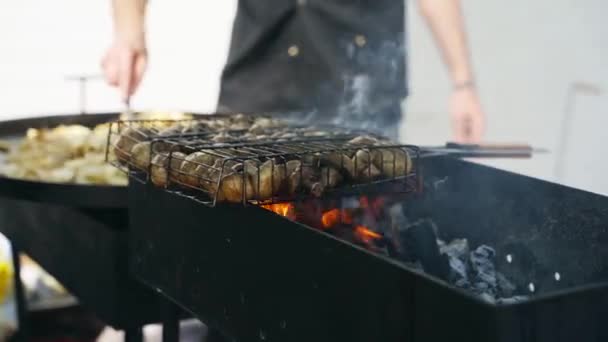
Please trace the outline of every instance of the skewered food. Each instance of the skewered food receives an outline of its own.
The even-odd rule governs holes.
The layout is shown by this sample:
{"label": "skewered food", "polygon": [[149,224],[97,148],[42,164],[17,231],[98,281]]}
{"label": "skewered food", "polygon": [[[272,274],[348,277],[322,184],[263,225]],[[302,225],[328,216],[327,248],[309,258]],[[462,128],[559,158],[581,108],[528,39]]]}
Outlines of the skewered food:
{"label": "skewered food", "polygon": [[166,153],[168,152],[161,152],[154,156],[151,162],[150,177],[153,184],[162,187],[168,186],[167,182],[174,180],[177,175],[177,170],[179,170],[181,163],[186,159],[186,155],[180,152]]}
{"label": "skewered food", "polygon": [[[178,161],[168,162],[169,148],[162,145],[150,155],[149,141],[141,141],[130,147],[131,164],[145,170],[152,159],[150,170],[152,183],[161,186],[167,186],[167,180],[173,180],[185,186],[203,190],[218,201],[239,202],[250,200],[263,201],[301,193],[319,197],[328,190],[347,184],[354,184],[408,175],[411,170],[411,161],[406,149],[393,145],[389,141],[369,135],[354,136],[346,131],[335,130],[331,131],[311,127],[307,128],[289,126],[285,121],[264,117],[252,117],[240,114],[231,116],[210,117],[192,121],[179,122],[160,131],[158,138],[167,137],[167,141],[175,143],[172,150],[174,155],[178,153]],[[124,134],[133,135],[132,131],[126,130]],[[325,142],[332,144],[325,150]],[[128,145],[119,138],[122,145]]]}

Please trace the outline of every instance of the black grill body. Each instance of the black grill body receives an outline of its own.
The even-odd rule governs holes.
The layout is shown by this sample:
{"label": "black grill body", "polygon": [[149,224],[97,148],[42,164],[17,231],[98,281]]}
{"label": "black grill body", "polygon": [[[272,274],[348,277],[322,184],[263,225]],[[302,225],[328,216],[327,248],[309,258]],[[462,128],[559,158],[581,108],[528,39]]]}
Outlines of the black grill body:
{"label": "black grill body", "polygon": [[[535,284],[535,296],[515,304],[493,304],[421,272],[260,208],[220,205],[213,208],[140,182],[131,182],[129,191],[131,231],[132,270],[135,276],[236,341],[460,341],[537,342],[608,341],[608,329],[604,323],[608,313],[608,199],[602,196],[447,157],[424,159],[421,170],[425,187],[424,193],[404,195],[405,213],[410,218],[432,218],[440,228],[440,238],[467,238],[472,245],[487,244],[497,249],[497,268],[524,286],[529,282]],[[513,263],[501,262],[508,254],[513,255]],[[560,281],[554,280],[555,271],[560,274]]]}

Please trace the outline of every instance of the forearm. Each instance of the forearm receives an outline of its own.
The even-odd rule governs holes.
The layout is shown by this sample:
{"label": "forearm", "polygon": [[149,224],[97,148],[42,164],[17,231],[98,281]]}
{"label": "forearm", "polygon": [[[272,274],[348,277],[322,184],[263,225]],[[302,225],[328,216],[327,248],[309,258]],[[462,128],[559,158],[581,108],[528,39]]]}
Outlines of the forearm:
{"label": "forearm", "polygon": [[452,82],[456,85],[468,84],[469,82],[473,82],[473,71],[470,59],[470,55],[467,42],[460,0],[418,0],[421,13],[425,19],[431,30],[434,38],[440,50],[443,59],[448,69]]}
{"label": "forearm", "polygon": [[141,35],[144,33],[145,25],[146,0],[112,0],[114,29],[115,33],[123,35]]}

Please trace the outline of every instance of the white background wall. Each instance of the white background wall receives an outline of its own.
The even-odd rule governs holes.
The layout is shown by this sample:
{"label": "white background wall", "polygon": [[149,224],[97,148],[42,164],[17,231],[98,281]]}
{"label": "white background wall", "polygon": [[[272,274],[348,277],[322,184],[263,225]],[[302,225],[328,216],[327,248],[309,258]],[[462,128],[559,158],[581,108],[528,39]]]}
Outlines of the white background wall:
{"label": "white background wall", "polygon": [[[464,8],[481,95],[489,118],[488,140],[528,142],[552,150],[553,154],[538,156],[531,160],[518,161],[508,160],[490,162],[495,165],[535,176],[559,181],[579,187],[608,193],[608,165],[603,150],[608,144],[608,27],[604,18],[608,10],[608,2],[601,0],[513,0],[509,1],[463,0]],[[417,14],[410,10],[411,69],[414,94],[408,104],[407,139],[419,143],[440,143],[450,137],[446,111],[446,100],[449,90],[445,74],[429,35]],[[563,140],[562,125],[568,90],[574,82],[586,82],[601,88],[604,92],[598,96],[577,95],[577,105],[572,111],[572,121],[566,134],[569,138],[566,149],[560,152],[559,142]],[[561,177],[556,177],[555,166],[558,156],[566,158]]]}
{"label": "white background wall", "polygon": [[[553,154],[522,161],[487,161],[494,165],[543,178],[557,180],[579,187],[608,193],[608,164],[602,150],[606,145],[608,113],[608,27],[604,21],[608,3],[603,0],[513,0],[509,1],[463,0],[482,98],[489,117],[488,140],[527,142],[553,150]],[[100,56],[110,40],[109,0],[0,0],[0,119],[37,114],[77,112],[78,108],[77,85],[64,82],[65,75],[98,73]],[[231,23],[235,8],[235,0],[210,1],[190,0],[154,0],[150,7],[149,26],[151,59],[149,73],[133,105],[141,109],[184,109],[198,111],[213,111],[217,97],[219,73],[226,56]],[[449,89],[444,70],[429,36],[412,5],[409,15],[412,95],[408,102],[408,119],[404,131],[408,142],[421,144],[442,143],[450,138],[446,109]],[[578,95],[567,135],[568,141],[562,152],[559,143],[565,139],[562,124],[568,89],[575,82],[589,83],[604,90],[599,96]],[[88,109],[93,112],[121,109],[116,92],[99,82],[90,85]],[[560,177],[556,176],[557,155],[566,158]]]}

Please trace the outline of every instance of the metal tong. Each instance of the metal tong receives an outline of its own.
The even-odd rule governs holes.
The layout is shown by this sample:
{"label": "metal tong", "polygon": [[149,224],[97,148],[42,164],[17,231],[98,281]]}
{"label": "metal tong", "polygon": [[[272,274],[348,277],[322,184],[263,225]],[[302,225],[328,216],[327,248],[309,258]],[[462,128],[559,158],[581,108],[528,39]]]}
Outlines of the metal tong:
{"label": "metal tong", "polygon": [[131,107],[130,102],[130,98],[129,98],[125,100],[124,101],[124,109],[123,114],[126,116],[127,120],[135,120],[135,114]]}
{"label": "metal tong", "polygon": [[547,153],[547,150],[535,148],[527,144],[464,144],[449,142],[444,146],[434,146],[420,147],[421,155],[425,157],[441,155],[447,155],[459,158],[531,158],[533,154],[540,153]]}

